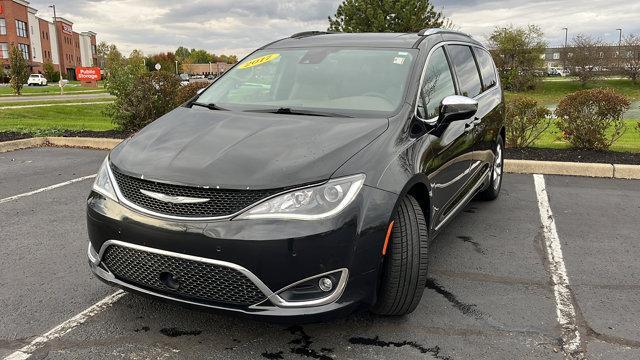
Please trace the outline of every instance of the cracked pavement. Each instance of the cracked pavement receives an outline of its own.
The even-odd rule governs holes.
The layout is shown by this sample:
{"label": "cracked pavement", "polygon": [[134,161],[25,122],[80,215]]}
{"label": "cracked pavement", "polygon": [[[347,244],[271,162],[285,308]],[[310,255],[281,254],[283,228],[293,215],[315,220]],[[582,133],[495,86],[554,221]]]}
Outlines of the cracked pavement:
{"label": "cracked pavement", "polygon": [[[114,304],[58,338],[50,340],[33,354],[32,359],[186,359],[515,359],[561,359],[565,357],[545,250],[533,176],[506,174],[500,199],[494,202],[472,202],[438,237],[430,249],[429,279],[421,303],[413,314],[399,318],[381,317],[362,311],[346,317],[323,323],[299,324],[270,323],[223,312],[207,312],[129,293]],[[591,359],[619,359],[640,358],[640,250],[640,181],[544,176],[563,252],[581,339],[581,356]],[[85,202],[92,180],[86,180],[0,204],[0,355],[1,359],[115,291],[92,276],[86,258]],[[0,199],[94,173],[107,152],[77,149],[39,148],[0,154]]]}

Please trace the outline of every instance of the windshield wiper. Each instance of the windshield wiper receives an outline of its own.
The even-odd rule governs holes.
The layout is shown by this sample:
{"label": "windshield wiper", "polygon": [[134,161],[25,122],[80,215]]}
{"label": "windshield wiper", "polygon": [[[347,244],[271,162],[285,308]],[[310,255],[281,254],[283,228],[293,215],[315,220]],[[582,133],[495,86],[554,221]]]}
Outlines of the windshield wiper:
{"label": "windshield wiper", "polygon": [[312,116],[335,117],[343,117],[350,118],[352,117],[344,114],[329,112],[294,109],[287,107],[283,107],[275,109],[264,109],[244,110],[248,112],[269,113],[277,114],[298,115]]}
{"label": "windshield wiper", "polygon": [[220,110],[227,111],[227,109],[219,107],[213,103],[206,103],[196,102],[192,102],[189,107],[198,106],[207,108],[211,110]]}

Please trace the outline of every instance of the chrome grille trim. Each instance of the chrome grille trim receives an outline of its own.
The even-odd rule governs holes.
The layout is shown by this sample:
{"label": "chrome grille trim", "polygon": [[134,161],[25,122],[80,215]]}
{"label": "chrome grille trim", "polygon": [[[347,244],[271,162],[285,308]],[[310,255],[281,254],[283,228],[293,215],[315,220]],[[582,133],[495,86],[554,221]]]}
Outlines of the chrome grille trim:
{"label": "chrome grille trim", "polygon": [[258,200],[231,214],[218,216],[181,216],[162,213],[141,206],[129,200],[123,193],[112,168],[110,162],[107,162],[107,166],[109,178],[116,193],[118,200],[128,207],[141,213],[160,218],[183,221],[202,221],[213,220],[230,219],[246,211],[259,203],[283,193],[291,190],[264,190],[264,192],[269,194]]}
{"label": "chrome grille trim", "polygon": [[[182,258],[187,260],[198,261],[228,267],[237,270],[247,277],[265,296],[263,300],[246,308],[248,310],[264,309],[271,307],[263,305],[269,302],[280,308],[300,308],[321,306],[331,304],[340,298],[345,290],[349,275],[348,269],[342,268],[315,275],[295,282],[279,290],[275,293],[254,274],[242,266],[229,262],[172,252],[116,240],[109,240],[104,242],[97,254],[90,242],[88,245],[87,254],[90,265],[95,274],[107,281],[123,287],[167,299],[189,304],[219,309],[248,312],[240,308],[217,305],[204,302],[199,302],[194,299],[190,300],[182,297],[176,297],[169,294],[154,291],[117,279],[114,274],[101,266],[105,252],[109,246],[116,245],[168,256]],[[307,280],[340,271],[341,277],[335,291],[326,297],[309,301],[291,302],[281,298],[278,293]]]}

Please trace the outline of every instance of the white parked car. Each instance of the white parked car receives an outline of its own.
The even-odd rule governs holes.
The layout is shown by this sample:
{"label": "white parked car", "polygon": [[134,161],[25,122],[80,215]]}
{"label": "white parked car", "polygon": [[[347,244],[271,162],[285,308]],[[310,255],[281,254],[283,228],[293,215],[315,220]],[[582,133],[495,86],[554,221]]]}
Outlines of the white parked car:
{"label": "white parked car", "polygon": [[31,74],[28,79],[28,83],[27,81],[28,86],[45,86],[47,85],[47,81],[45,77],[41,74]]}

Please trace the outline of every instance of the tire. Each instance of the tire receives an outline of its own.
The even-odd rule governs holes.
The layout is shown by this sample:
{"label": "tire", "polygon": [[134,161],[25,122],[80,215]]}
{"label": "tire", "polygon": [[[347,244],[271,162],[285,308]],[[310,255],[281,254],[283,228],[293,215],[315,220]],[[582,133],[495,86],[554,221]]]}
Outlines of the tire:
{"label": "tire", "polygon": [[377,302],[372,308],[372,312],[383,315],[392,315],[396,316],[409,314],[415,310],[420,301],[424,291],[427,279],[428,249],[428,229],[424,214],[418,202],[412,196],[408,195],[401,201],[394,219],[394,223],[382,269]]}
{"label": "tire", "polygon": [[504,141],[501,135],[497,139],[495,151],[494,149],[495,157],[494,164],[492,165],[491,176],[491,180],[488,187],[477,195],[479,199],[487,201],[491,201],[497,199],[499,195],[501,188],[503,175],[504,163]]}

